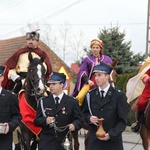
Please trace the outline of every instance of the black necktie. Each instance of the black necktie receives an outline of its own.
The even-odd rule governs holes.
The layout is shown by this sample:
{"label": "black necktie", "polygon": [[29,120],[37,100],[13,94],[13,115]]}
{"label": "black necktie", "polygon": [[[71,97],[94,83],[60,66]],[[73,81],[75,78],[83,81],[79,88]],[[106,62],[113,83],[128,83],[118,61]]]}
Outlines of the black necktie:
{"label": "black necktie", "polygon": [[59,97],[55,97],[55,100],[56,104],[55,102],[56,108],[57,109],[59,105]]}
{"label": "black necktie", "polygon": [[100,91],[101,95],[101,98],[104,99],[104,91],[102,90]]}

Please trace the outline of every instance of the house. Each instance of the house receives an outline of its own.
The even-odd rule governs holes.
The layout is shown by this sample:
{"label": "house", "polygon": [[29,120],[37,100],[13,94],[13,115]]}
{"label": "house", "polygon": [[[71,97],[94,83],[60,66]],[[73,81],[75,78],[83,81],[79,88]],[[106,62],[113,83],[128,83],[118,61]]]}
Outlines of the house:
{"label": "house", "polygon": [[[50,48],[41,41],[40,42],[40,48],[47,52],[49,56],[52,66],[53,71],[62,72],[60,71],[65,71],[65,73],[67,76],[67,84],[65,89],[66,89],[68,94],[70,95],[72,93],[74,86],[74,82],[73,82],[76,78],[76,74],[72,71],[70,67],[68,67],[66,63],[61,60]],[[16,51],[22,47],[24,47],[26,44],[26,38],[25,36],[21,36],[19,37],[12,38],[10,39],[0,40],[0,65],[4,65],[5,61]]]}
{"label": "house", "polygon": [[71,64],[71,68],[77,75],[78,73],[80,69],[80,68],[79,64],[75,63],[73,63]]}

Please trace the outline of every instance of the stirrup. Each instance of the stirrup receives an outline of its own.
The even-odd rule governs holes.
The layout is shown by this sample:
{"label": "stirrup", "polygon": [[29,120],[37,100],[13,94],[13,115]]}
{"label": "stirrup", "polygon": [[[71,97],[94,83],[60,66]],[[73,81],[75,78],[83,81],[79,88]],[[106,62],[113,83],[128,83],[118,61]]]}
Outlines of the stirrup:
{"label": "stirrup", "polygon": [[140,129],[140,125],[141,126],[139,122],[138,121],[136,122],[131,125],[131,130],[136,133],[139,133]]}

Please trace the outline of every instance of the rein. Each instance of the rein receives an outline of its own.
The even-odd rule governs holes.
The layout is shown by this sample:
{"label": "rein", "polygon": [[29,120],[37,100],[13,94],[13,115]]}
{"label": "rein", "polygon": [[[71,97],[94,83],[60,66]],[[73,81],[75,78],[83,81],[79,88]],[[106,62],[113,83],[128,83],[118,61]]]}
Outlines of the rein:
{"label": "rein", "polygon": [[[37,92],[36,94],[36,89],[34,85],[36,85],[34,84],[40,80],[45,81],[43,78],[39,78],[37,79],[33,82],[31,78],[30,77],[29,75],[29,80],[31,84],[31,85],[33,88],[34,89],[30,88],[27,88],[27,77],[24,83],[24,88],[27,94],[31,96],[35,96],[36,102],[40,96],[41,96],[43,95],[39,95]],[[44,95],[45,90],[43,93]]]}

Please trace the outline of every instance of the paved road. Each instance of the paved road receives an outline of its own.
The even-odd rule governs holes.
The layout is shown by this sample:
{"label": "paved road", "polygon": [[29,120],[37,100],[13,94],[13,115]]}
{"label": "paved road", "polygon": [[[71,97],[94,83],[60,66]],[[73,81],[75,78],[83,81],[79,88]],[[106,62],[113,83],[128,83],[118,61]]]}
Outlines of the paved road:
{"label": "paved road", "polygon": [[[123,140],[124,150],[143,150],[142,143],[141,145],[142,141],[140,137],[139,134],[133,133],[130,129],[130,127],[128,127],[124,133],[123,131]],[[85,130],[81,130],[81,132],[79,132],[79,138],[80,146],[80,150],[84,150],[84,135],[86,132]]]}
{"label": "paved road", "polygon": [[[134,143],[128,143],[124,142],[123,144],[124,148],[124,150],[143,150],[143,148],[141,144],[139,143],[140,144]],[[79,137],[80,145],[80,149],[78,150],[84,150],[84,138],[83,137]]]}
{"label": "paved road", "polygon": [[[125,132],[123,132],[123,140],[124,150],[143,150],[142,141],[139,134],[133,133],[130,129],[130,127],[127,127]],[[87,132],[83,130],[82,129],[79,136],[80,146],[80,150],[84,150],[84,132]]]}

